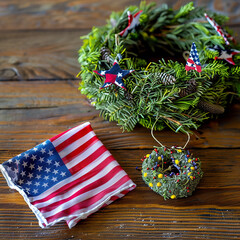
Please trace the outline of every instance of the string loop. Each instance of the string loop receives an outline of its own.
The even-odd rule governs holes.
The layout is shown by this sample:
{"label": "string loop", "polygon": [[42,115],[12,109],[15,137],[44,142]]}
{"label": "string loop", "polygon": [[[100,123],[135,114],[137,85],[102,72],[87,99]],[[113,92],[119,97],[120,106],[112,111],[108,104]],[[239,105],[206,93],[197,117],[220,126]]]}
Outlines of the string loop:
{"label": "string loop", "polygon": [[[154,135],[153,132],[155,125],[160,117],[157,117],[157,118],[153,125],[151,129],[151,135],[156,142],[162,147],[167,147],[161,143]],[[184,146],[183,147],[179,147],[177,148],[185,149],[188,144],[190,140],[190,134],[186,131],[185,131],[187,135],[187,140]]]}

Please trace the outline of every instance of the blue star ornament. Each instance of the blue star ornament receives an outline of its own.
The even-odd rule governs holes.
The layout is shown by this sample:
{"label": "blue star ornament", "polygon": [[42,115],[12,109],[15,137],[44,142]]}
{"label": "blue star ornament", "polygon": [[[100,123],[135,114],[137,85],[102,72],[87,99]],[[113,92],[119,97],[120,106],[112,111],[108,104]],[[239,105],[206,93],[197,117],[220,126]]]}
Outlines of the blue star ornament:
{"label": "blue star ornament", "polygon": [[92,72],[94,72],[101,76],[105,78],[105,79],[103,86],[99,89],[102,89],[108,87],[113,84],[126,90],[126,86],[124,85],[123,78],[135,70],[122,70],[117,62],[114,62],[113,66],[111,69],[103,71],[99,71],[95,70]]}

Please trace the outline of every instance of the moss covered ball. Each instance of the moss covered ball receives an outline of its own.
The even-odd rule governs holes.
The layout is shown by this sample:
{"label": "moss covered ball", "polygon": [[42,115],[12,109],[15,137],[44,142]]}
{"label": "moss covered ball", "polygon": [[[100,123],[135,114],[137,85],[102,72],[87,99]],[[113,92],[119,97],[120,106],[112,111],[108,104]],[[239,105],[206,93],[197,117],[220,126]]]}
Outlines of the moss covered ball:
{"label": "moss covered ball", "polygon": [[158,147],[153,150],[151,154],[147,154],[142,160],[142,177],[145,183],[155,192],[163,196],[165,200],[168,199],[174,199],[186,197],[191,196],[193,192],[196,188],[199,182],[203,175],[203,171],[201,169],[201,162],[199,158],[196,158],[187,150],[176,147],[168,148],[162,147]]}

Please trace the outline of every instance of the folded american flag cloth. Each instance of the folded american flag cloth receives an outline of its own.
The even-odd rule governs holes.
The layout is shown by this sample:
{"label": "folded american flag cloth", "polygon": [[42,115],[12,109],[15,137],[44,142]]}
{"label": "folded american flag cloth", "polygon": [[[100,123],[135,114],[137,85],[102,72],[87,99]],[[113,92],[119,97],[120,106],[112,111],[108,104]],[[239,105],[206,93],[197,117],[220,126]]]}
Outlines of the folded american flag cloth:
{"label": "folded american flag cloth", "polygon": [[82,219],[84,219],[101,208],[124,196],[128,192],[134,189],[136,186],[107,149],[98,138],[92,129],[90,123],[87,122],[62,133],[11,159],[3,163],[0,168],[10,188],[18,190],[34,213],[38,219],[39,225],[43,228],[51,226],[60,221],[65,220],[70,229],[74,226]]}

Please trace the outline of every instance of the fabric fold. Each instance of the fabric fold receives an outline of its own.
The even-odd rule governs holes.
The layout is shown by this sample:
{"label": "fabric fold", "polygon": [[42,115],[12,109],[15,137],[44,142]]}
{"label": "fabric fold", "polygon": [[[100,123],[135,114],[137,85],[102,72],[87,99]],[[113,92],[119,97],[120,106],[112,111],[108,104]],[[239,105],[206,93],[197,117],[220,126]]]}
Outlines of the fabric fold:
{"label": "fabric fold", "polygon": [[66,221],[69,228],[73,227],[81,220],[86,218],[91,214],[108,205],[118,199],[126,195],[130,191],[137,187],[98,138],[94,132],[89,122],[88,122],[66,131],[50,139],[23,153],[22,153],[0,165],[0,169],[10,188],[15,189],[21,194],[26,202],[37,218],[41,227],[44,228],[51,226],[60,221]]}

